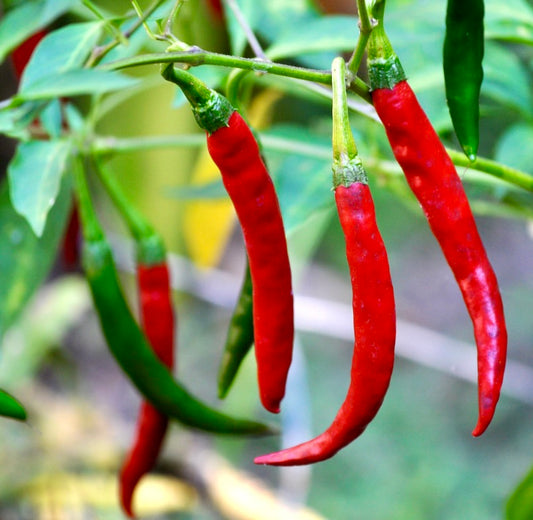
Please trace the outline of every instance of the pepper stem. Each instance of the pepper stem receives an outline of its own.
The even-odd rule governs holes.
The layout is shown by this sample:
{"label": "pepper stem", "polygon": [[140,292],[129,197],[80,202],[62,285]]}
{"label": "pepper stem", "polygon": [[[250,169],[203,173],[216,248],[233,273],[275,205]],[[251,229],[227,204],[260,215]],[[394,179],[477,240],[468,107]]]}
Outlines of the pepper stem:
{"label": "pepper stem", "polygon": [[90,242],[96,242],[103,239],[104,234],[99,222],[91,200],[90,192],[87,183],[80,158],[74,158],[73,173],[75,181],[75,188],[79,206],[82,225],[82,230],[85,241]]}
{"label": "pepper stem", "polygon": [[350,126],[348,112],[346,88],[346,66],[343,58],[337,56],[332,63],[332,89],[333,97],[332,108],[333,130],[332,144],[333,146],[333,184],[335,189],[340,185],[347,187],[357,182],[367,184],[368,182],[366,173],[359,157],[357,147]]}
{"label": "pepper stem", "polygon": [[163,64],[161,71],[163,78],[178,85],[182,90],[192,107],[193,113],[199,126],[211,134],[220,128],[228,126],[229,119],[234,110],[230,102],[223,96],[214,90],[190,73],[180,68],[173,67],[173,64]]}
{"label": "pepper stem", "polygon": [[368,71],[371,87],[373,90],[382,88],[393,89],[396,84],[406,79],[406,76],[402,66],[388,38],[384,29],[384,22],[385,0],[377,0],[372,9],[372,16],[376,19],[377,23],[370,35],[368,43]]}
{"label": "pepper stem", "polygon": [[166,253],[164,243],[161,236],[155,230],[142,213],[133,207],[113,174],[108,170],[97,160],[93,160],[93,166],[101,182],[126,224],[136,243],[138,261],[144,265],[152,265],[164,262],[166,258]]}

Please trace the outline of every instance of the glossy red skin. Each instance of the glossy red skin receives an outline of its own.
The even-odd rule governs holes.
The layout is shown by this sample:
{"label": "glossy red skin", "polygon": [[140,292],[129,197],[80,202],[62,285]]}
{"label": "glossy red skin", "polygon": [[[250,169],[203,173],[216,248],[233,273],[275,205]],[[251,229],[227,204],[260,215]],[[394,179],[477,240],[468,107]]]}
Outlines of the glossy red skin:
{"label": "glossy red skin", "polygon": [[293,317],[293,297],[290,266],[282,217],[274,186],[260,155],[259,148],[249,127],[237,112],[233,112],[226,127],[220,128],[207,137],[207,143],[210,155],[220,170],[224,185],[232,201],[242,228],[249,261],[253,286],[254,336],[260,398],[264,408],[278,414],[285,389],[287,376],[291,361],[294,332]]}
{"label": "glossy red skin", "polygon": [[496,277],[488,259],[463,187],[454,165],[407,82],[402,80],[392,89],[377,89],[372,92],[373,103],[384,126],[395,157],[402,168],[408,183],[419,202],[431,228],[458,283],[473,324],[478,354],[478,384],[479,418],[472,435],[479,436],[485,431],[492,419],[500,393],[506,360],[507,334],[502,301]]}
{"label": "glossy red skin", "polygon": [[334,191],[340,221],[345,236],[347,261],[349,265],[353,295],[353,323],[355,336],[350,385],[345,399],[333,422],[325,432],[313,439],[296,446],[274,453],[257,457],[254,463],[282,466],[303,465],[322,461],[331,457],[362,434],[381,406],[390,382],[393,368],[396,327],[394,295],[387,255],[376,221],[374,206],[368,184],[354,183],[348,187],[340,186]]}
{"label": "glossy red skin", "polygon": [[[137,279],[140,292],[140,302],[141,324],[146,335],[153,349],[162,362],[171,369],[174,365],[174,316],[171,298],[169,273],[166,263],[147,266],[139,265],[137,269]],[[162,446],[168,426],[168,418],[147,402],[143,401],[140,409],[136,435],[134,443],[122,467],[119,480],[120,486],[120,500],[125,513],[130,517],[134,517],[132,506],[133,493],[140,479],[154,467]]]}
{"label": "glossy red skin", "polygon": [[30,59],[33,52],[40,41],[46,36],[47,32],[44,30],[40,30],[22,43],[12,52],[12,60],[17,78],[20,78],[26,66]]}

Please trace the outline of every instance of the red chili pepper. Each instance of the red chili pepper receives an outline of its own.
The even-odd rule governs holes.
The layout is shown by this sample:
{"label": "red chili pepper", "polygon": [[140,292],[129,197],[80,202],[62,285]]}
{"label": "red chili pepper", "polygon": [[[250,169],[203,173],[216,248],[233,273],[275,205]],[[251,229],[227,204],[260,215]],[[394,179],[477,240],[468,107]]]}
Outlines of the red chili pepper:
{"label": "red chili pepper", "polygon": [[20,78],[35,49],[38,44],[46,35],[47,31],[43,29],[34,34],[27,39],[16,48],[13,51],[11,56],[16,76]]}
{"label": "red chili pepper", "polygon": [[478,353],[478,380],[479,418],[472,435],[479,436],[485,431],[493,417],[503,381],[507,346],[507,335],[502,301],[496,277],[488,259],[464,190],[453,163],[407,82],[402,68],[383,29],[383,14],[384,2],[376,4],[374,16],[379,22],[372,32],[369,43],[369,74],[371,81],[373,102],[377,112],[384,125],[392,150],[424,212],[431,228],[458,283],[473,324]]}
{"label": "red chili pepper", "polygon": [[355,341],[351,372],[351,379],[347,395],[333,422],[325,432],[313,439],[294,447],[255,458],[254,463],[283,466],[308,464],[328,459],[360,435],[379,410],[388,388],[393,368],[396,327],[394,295],[386,251],[376,221],[374,206],[365,172],[357,153],[357,149],[349,126],[344,78],[344,59],[336,58],[332,66],[333,90],[333,118],[334,178],[335,196],[340,222],[345,236],[347,257],[351,277],[353,296],[353,318]]}
{"label": "red chili pepper", "polygon": [[[170,292],[170,284],[168,268],[166,262],[150,265],[139,264],[137,268],[137,278],[140,295],[140,303],[141,325],[153,349],[159,358],[167,367],[172,368],[174,363],[174,316]],[[140,479],[153,468],[156,462],[164,440],[168,424],[168,417],[146,401],[143,401],[139,415],[136,438],[128,456],[122,467],[119,480],[120,486],[120,498],[122,506],[128,516],[133,517],[132,504],[133,493]]]}
{"label": "red chili pepper", "polygon": [[293,299],[289,259],[281,212],[273,183],[262,160],[259,148],[251,130],[238,112],[234,111],[227,99],[209,88],[192,75],[171,65],[163,69],[163,76],[181,87],[191,104],[198,124],[208,132],[207,143],[210,154],[220,171],[224,185],[233,203],[243,231],[250,266],[253,288],[254,340],[258,371],[258,379],[261,402],[266,409],[274,413],[279,412],[281,401],[284,395],[287,376],[292,357],[292,346],[294,333],[293,316]]}

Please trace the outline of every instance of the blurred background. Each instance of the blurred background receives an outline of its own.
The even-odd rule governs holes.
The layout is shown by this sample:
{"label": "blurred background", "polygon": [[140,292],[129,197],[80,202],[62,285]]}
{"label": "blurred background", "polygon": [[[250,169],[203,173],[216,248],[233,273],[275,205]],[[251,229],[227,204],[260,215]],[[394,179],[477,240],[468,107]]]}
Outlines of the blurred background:
{"label": "blurred background", "polygon": [[[255,467],[252,457],[314,437],[330,424],[346,394],[353,343],[350,284],[342,233],[335,212],[331,189],[330,102],[325,93],[287,79],[252,75],[245,78],[246,104],[241,108],[258,129],[278,192],[288,235],[296,298],[296,354],[281,415],[273,418],[259,407],[253,355],[248,356],[226,401],[216,399],[216,376],[230,315],[238,293],[245,260],[243,241],[233,211],[201,144],[116,153],[108,162],[133,202],[164,236],[169,250],[178,319],[176,376],[197,395],[231,413],[280,424],[281,436],[243,440],[194,433],[173,423],[156,471],[141,483],[134,503],[141,519],[217,519],[446,520],[458,518],[486,520],[504,519],[506,501],[533,464],[533,277],[533,247],[530,225],[533,197],[528,193],[466,168],[457,168],[469,194],[485,246],[499,280],[508,321],[509,365],[494,422],[480,439],[470,436],[477,417],[476,361],[471,324],[456,283],[393,159],[383,132],[361,101],[353,97],[352,125],[361,156],[368,169],[378,220],[389,255],[398,315],[398,354],[390,389],[378,415],[361,437],[330,460],[306,468]],[[120,519],[115,475],[131,442],[140,399],[107,352],[80,268],[66,268],[59,258],[43,284],[1,338],[0,385],[15,393],[27,406],[30,416],[27,426],[6,419],[0,425],[0,519]],[[482,89],[480,155],[533,174],[531,81],[533,74],[533,4],[530,0],[486,1],[485,78]],[[354,1],[239,3],[261,44],[282,60],[326,70],[336,52],[349,52],[350,38],[337,29],[353,24],[353,43],[357,36]],[[457,149],[444,98],[442,66],[445,2],[388,0],[386,29],[423,107],[448,146]],[[172,87],[159,79],[157,65],[132,70],[147,85],[121,101],[115,96],[95,128],[100,137],[179,136],[199,133],[189,109]],[[214,2],[188,0],[173,30],[184,40],[214,51],[252,55],[228,5],[222,14]],[[108,201],[94,186],[98,208],[111,239],[126,290],[135,308],[132,245]],[[16,92],[17,82],[8,59],[0,70],[2,100]],[[226,71],[200,66],[198,74],[210,84],[223,89]],[[308,53],[282,50],[315,35],[327,42]],[[121,16],[131,8],[129,2],[93,2],[104,12]],[[17,142],[3,138],[0,143],[1,172],[5,172]],[[93,16],[79,6],[56,21],[58,25]],[[165,45],[150,41],[139,31],[139,49],[163,52]],[[89,106],[88,98],[77,101],[81,113]],[[10,255],[3,245],[4,263]]]}

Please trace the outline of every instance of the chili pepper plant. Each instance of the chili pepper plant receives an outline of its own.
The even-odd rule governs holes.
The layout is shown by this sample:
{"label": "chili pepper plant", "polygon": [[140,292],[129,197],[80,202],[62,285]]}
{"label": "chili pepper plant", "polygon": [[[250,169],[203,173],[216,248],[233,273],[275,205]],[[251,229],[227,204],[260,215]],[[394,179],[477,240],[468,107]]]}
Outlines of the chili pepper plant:
{"label": "chili pepper plant", "polygon": [[11,0],[0,3],[0,121],[2,173],[0,191],[0,450],[7,470],[0,472],[0,517],[45,516],[53,509],[68,517],[143,518],[407,518],[532,519],[533,427],[532,284],[533,152],[533,6],[529,0],[426,2],[422,0],[300,0],[272,2],[193,0]]}

